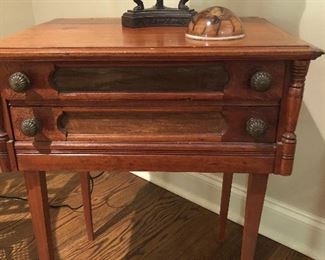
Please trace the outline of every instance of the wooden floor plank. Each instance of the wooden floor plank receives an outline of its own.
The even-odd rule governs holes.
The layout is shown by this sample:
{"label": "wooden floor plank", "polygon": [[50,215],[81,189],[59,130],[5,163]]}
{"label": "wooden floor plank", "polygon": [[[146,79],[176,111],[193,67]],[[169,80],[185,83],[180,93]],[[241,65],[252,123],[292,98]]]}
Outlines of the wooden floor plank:
{"label": "wooden floor plank", "polygon": [[[108,259],[112,260],[127,259],[163,260],[167,259],[176,260],[182,259],[186,260],[197,259],[209,260],[220,259],[239,259],[241,244],[242,227],[229,221],[226,241],[222,242],[217,242],[217,232],[218,216],[211,212],[184,199],[143,180],[129,173],[106,173],[95,180],[95,186],[93,194],[93,214],[96,237],[94,242],[89,242],[87,238],[82,209],[74,211],[65,208],[57,209],[51,209],[51,220],[56,259],[70,260],[79,259]],[[37,259],[36,249],[28,207],[26,202],[11,200],[0,200],[0,259]],[[79,177],[77,173],[50,174],[47,176],[49,192],[49,199],[52,204],[58,204],[67,203],[75,207],[81,203]],[[259,236],[256,254],[256,259],[289,260],[308,260],[309,258],[262,236]],[[17,173],[0,175],[0,193],[5,195],[26,196],[22,175]]]}

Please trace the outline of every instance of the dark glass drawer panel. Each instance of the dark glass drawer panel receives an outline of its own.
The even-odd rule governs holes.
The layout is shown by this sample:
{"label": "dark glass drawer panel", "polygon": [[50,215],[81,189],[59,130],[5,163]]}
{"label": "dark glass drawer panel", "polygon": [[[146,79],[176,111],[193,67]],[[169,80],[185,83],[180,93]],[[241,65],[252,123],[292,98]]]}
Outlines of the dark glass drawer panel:
{"label": "dark glass drawer panel", "polygon": [[177,65],[159,66],[155,65],[149,66],[131,66],[109,67],[65,67],[57,68],[52,78],[52,85],[60,92],[122,92],[141,93],[145,92],[149,93],[186,92],[218,92],[222,91],[229,80],[229,75],[223,64],[213,63],[214,64],[196,65],[187,66],[185,65]]}

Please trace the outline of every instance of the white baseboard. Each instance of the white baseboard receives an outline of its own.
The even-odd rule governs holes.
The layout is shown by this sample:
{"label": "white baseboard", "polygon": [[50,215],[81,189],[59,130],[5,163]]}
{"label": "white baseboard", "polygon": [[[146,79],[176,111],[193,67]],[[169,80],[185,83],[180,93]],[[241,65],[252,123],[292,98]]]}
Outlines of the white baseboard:
{"label": "white baseboard", "polygon": [[[325,260],[325,219],[317,217],[286,204],[266,196],[259,233],[308,256],[318,260]],[[159,186],[214,212],[219,213],[222,181],[221,175],[200,173],[162,173],[134,172],[134,174]],[[229,213],[229,219],[243,225],[246,190],[241,186],[233,184],[231,198]]]}

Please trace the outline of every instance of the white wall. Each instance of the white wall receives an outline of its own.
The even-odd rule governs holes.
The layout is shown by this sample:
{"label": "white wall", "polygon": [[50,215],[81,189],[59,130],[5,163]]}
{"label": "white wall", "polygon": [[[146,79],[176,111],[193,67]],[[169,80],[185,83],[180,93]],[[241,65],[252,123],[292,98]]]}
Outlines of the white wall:
{"label": "white wall", "polygon": [[32,5],[32,0],[0,0],[0,38],[11,33],[16,32],[22,29],[30,26],[34,24],[34,19]]}
{"label": "white wall", "polygon": [[[304,102],[297,132],[299,140],[293,177],[271,177],[267,194],[269,200],[278,202],[285,207],[292,209],[311,220],[318,220],[314,223],[325,223],[325,100],[325,58],[323,57],[311,65],[307,81]],[[257,0],[215,0],[197,1],[191,0],[190,5],[197,10],[217,4],[230,8],[241,16],[259,16],[264,17],[295,35],[299,36],[309,42],[325,49],[325,0],[292,0],[288,1],[278,0],[261,1]],[[0,0],[0,36],[30,25],[34,21],[39,23],[60,17],[120,17],[124,11],[135,6],[131,0],[82,0],[78,1],[58,0],[32,0],[28,1]],[[151,178],[156,182],[174,191],[181,190],[179,194],[187,194],[187,198],[200,202],[196,198],[202,196],[210,199],[209,204],[218,203],[213,188],[210,193],[204,186],[193,186],[193,180],[186,179],[186,175],[179,176],[162,174]],[[286,241],[278,239],[296,249],[312,255],[314,239],[304,240],[301,245],[293,245]],[[235,186],[242,187],[246,186],[246,176],[235,177]],[[170,6],[177,6],[177,0],[170,0],[165,3]],[[153,0],[143,1],[149,6],[155,4]],[[215,175],[205,175],[215,181]],[[323,253],[325,258],[325,251],[317,252],[318,256]]]}
{"label": "white wall", "polygon": [[[311,65],[307,80],[303,107],[297,130],[298,138],[297,152],[293,176],[289,178],[280,178],[276,176],[272,176],[269,183],[267,195],[271,197],[318,216],[325,218],[325,149],[325,58],[323,57],[315,61]],[[238,14],[242,16],[260,16],[266,18],[275,24],[311,43],[325,50],[325,0],[299,0],[285,1],[281,0],[263,1],[238,1],[230,0],[228,1],[218,1],[219,4],[230,8]],[[212,6],[216,1],[202,1],[192,2],[193,7],[203,8],[211,3]],[[235,178],[235,183],[245,185],[247,178],[243,176]]]}
{"label": "white wall", "polygon": [[[270,197],[283,201],[291,205],[325,218],[325,119],[325,58],[323,57],[316,61],[312,62],[306,83],[306,88],[303,107],[297,130],[298,140],[297,153],[293,176],[289,178],[277,178],[276,176],[271,178],[268,193]],[[321,0],[316,1],[308,0],[306,1],[302,0],[288,1],[275,0],[271,1],[259,1],[259,15],[268,19],[290,32],[313,44],[325,49],[325,1]]]}

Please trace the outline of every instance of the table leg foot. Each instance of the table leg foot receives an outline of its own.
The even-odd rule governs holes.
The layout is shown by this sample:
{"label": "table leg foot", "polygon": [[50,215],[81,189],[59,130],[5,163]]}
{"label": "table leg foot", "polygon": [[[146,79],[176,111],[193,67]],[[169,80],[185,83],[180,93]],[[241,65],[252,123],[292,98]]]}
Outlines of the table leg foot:
{"label": "table leg foot", "polygon": [[245,219],[243,235],[241,256],[241,260],[253,260],[254,258],[257,239],[260,222],[264,201],[267,186],[268,176],[267,174],[263,175],[259,174],[250,174],[249,179],[247,191],[246,205],[245,214]]}
{"label": "table leg foot", "polygon": [[54,260],[53,245],[51,231],[50,218],[49,209],[47,188],[46,179],[46,172],[23,172],[24,176],[27,192],[32,221],[34,234],[36,239],[37,247],[38,251],[39,259],[44,260]]}
{"label": "table leg foot", "polygon": [[219,222],[218,239],[220,242],[225,240],[226,235],[226,227],[228,214],[230,198],[231,193],[231,189],[233,177],[233,173],[224,173],[223,176],[222,193],[221,198],[220,211]]}
{"label": "table leg foot", "polygon": [[84,215],[86,226],[87,236],[89,241],[93,241],[94,239],[93,223],[92,214],[91,196],[90,183],[90,176],[89,172],[84,172],[80,173],[80,178],[81,188],[82,198],[84,210]]}

